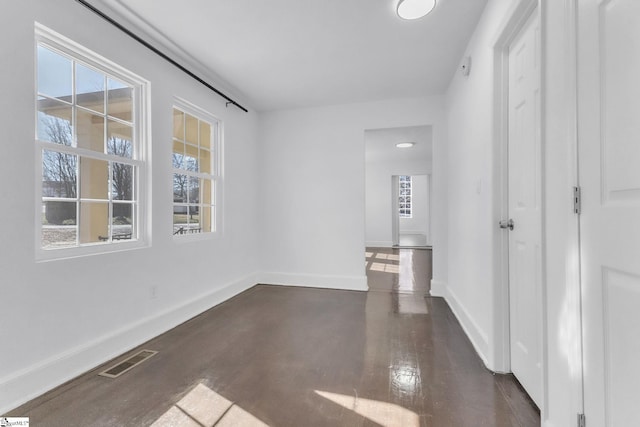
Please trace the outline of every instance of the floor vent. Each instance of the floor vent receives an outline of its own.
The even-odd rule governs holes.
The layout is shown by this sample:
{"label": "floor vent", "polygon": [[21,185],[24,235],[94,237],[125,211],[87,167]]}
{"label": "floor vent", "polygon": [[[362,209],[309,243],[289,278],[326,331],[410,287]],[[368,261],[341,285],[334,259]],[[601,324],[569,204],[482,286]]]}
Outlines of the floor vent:
{"label": "floor vent", "polygon": [[157,351],[147,350],[142,350],[121,362],[104,371],[99,374],[101,376],[112,378],[118,377],[141,363],[151,357],[157,353]]}

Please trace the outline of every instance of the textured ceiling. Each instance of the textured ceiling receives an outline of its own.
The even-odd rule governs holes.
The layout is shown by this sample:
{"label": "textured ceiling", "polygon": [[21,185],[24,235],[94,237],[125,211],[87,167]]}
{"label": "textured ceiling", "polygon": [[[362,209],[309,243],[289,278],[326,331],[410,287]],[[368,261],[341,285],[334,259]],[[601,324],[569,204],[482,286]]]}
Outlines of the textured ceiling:
{"label": "textured ceiling", "polygon": [[435,10],[424,18],[412,21],[401,20],[395,13],[395,0],[184,0],[93,0],[95,6],[105,5],[123,16],[170,50],[195,61],[201,71],[254,108],[267,110],[337,104],[440,94],[444,92],[464,53],[464,50],[487,0],[439,0]]}

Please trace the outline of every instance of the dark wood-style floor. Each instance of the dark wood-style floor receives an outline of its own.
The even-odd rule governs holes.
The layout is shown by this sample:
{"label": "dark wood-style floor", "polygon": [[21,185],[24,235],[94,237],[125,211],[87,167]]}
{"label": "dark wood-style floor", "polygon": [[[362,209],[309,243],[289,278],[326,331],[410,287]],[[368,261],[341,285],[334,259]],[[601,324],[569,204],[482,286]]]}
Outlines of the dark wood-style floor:
{"label": "dark wood-style floor", "polygon": [[257,426],[429,426],[442,427],[481,426],[539,426],[540,420],[536,409],[511,375],[494,375],[485,369],[446,303],[442,299],[425,297],[431,275],[431,250],[369,248],[367,252],[367,271],[371,292],[356,292],[259,285],[141,346],[159,353],[120,377],[113,379],[97,376],[109,363],[10,412],[9,416],[29,416],[32,426]]}

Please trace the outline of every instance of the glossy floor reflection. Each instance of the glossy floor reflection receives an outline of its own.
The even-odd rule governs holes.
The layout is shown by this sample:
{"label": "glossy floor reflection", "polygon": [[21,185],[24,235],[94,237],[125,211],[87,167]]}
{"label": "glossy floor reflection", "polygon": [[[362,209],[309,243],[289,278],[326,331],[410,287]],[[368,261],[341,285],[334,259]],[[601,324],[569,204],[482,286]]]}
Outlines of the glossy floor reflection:
{"label": "glossy floor reflection", "polygon": [[[539,414],[511,376],[493,375],[486,370],[445,302],[438,298],[425,298],[423,276],[408,282],[388,280],[388,276],[429,270],[419,261],[426,253],[401,254],[390,251],[374,251],[367,264],[397,262],[398,273],[373,271],[369,277],[372,293],[259,285],[139,347],[160,351],[154,357],[118,378],[112,379],[96,376],[101,367],[11,412],[12,416],[29,416],[33,426],[117,426],[182,425],[356,426],[426,426],[445,427],[486,426],[525,427],[539,425]],[[404,271],[403,258],[413,264]],[[401,293],[392,289],[414,290]]]}
{"label": "glossy floor reflection", "polygon": [[369,290],[409,294],[417,293],[418,294],[427,295],[430,288],[430,282],[432,274],[432,249],[383,248],[367,248],[365,254],[365,261]]}

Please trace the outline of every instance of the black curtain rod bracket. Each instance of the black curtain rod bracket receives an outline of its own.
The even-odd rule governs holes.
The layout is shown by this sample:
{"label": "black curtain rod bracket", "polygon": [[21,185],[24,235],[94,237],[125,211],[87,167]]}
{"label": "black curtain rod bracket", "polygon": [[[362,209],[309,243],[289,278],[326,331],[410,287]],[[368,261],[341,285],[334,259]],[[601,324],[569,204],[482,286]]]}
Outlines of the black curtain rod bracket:
{"label": "black curtain rod bracket", "polygon": [[226,95],[180,64],[122,25],[109,16],[92,5],[85,0],[75,0],[79,3],[127,35],[176,67],[226,100],[226,108],[231,104],[248,113],[248,110]]}

